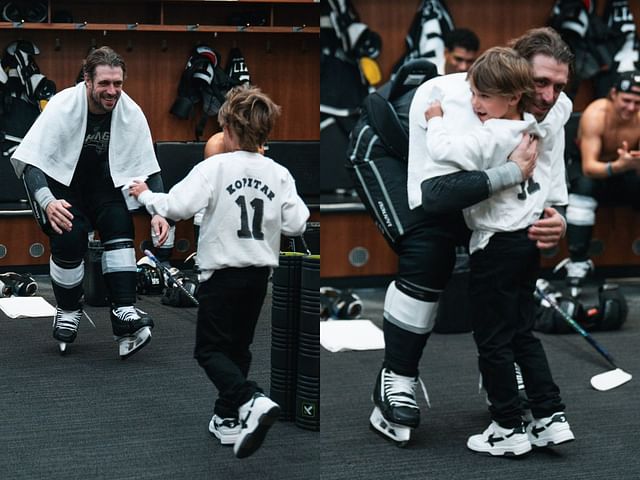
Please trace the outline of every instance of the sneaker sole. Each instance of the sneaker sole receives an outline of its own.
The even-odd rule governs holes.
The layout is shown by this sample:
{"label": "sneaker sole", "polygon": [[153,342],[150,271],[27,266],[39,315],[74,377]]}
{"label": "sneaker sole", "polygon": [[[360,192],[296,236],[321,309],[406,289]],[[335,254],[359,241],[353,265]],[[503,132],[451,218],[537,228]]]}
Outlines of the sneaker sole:
{"label": "sneaker sole", "polygon": [[269,410],[262,414],[258,420],[258,424],[256,428],[253,432],[249,433],[243,437],[241,442],[236,449],[234,445],[234,453],[237,458],[245,458],[253,454],[262,444],[270,427],[274,424],[279,417],[281,410],[279,406],[274,406]]}
{"label": "sneaker sole", "polygon": [[232,438],[228,436],[224,437],[218,433],[215,429],[212,429],[212,424],[211,421],[208,427],[208,431],[209,433],[220,441],[220,444],[227,446],[228,445],[230,446],[235,444],[236,441],[239,436],[239,434],[237,434]]}
{"label": "sneaker sole", "polygon": [[522,449],[498,450],[489,451],[487,450],[476,450],[472,448],[467,444],[467,448],[473,452],[480,455],[489,456],[512,457],[520,457],[524,456],[528,454],[532,451],[532,446],[524,447]]}
{"label": "sneaker sole", "polygon": [[551,447],[570,442],[576,439],[575,438],[572,432],[568,431],[557,435],[554,439],[538,439],[534,441],[530,440],[532,445],[537,448]]}
{"label": "sneaker sole", "polygon": [[486,449],[486,442],[481,442],[477,448],[473,448],[471,439],[469,439],[466,445],[468,449],[475,453],[482,455],[490,456],[513,457],[520,457],[531,452],[532,448],[532,444],[528,441],[522,441],[517,444],[509,448],[500,446],[489,449]]}

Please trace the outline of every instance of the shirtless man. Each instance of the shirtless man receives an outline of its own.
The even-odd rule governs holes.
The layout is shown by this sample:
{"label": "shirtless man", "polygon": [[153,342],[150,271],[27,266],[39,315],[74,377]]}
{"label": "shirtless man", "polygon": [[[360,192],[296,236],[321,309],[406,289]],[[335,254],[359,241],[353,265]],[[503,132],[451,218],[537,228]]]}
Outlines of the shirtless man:
{"label": "shirtless man", "polygon": [[595,100],[584,110],[579,124],[578,139],[582,162],[582,174],[571,182],[567,218],[568,225],[567,234],[570,258],[559,264],[567,269],[567,283],[571,288],[572,296],[579,295],[582,282],[593,266],[588,253],[598,202],[604,199],[617,201],[630,205],[635,209],[640,209],[640,116],[640,71],[621,73],[608,97]]}

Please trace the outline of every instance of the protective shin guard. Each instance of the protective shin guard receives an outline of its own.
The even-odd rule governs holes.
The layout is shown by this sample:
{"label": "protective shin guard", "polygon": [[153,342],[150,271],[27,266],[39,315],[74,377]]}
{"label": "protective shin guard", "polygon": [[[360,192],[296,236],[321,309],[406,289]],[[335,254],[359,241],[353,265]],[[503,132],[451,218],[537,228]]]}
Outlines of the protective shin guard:
{"label": "protective shin guard", "polygon": [[102,258],[102,267],[105,283],[110,295],[111,300],[115,306],[133,305],[136,300],[136,274],[137,270],[133,240],[127,239],[115,239],[104,243],[104,252]]}
{"label": "protective shin guard", "polygon": [[385,340],[385,355],[383,367],[387,368],[400,375],[411,377],[417,377],[419,372],[418,366],[425,346],[430,335],[430,333],[419,334],[410,332],[399,327],[390,322],[385,318],[383,321],[383,332]]}
{"label": "protective shin guard", "polygon": [[429,336],[433,328],[437,311],[437,302],[427,302],[413,298],[404,293],[397,288],[394,281],[388,287],[385,297],[383,331],[385,339],[385,355],[384,366],[399,374],[407,376],[416,376],[418,372],[418,364]]}
{"label": "protective shin guard", "polygon": [[595,224],[597,201],[592,197],[571,193],[569,196],[569,203],[566,211],[567,227],[567,233],[568,247],[572,261],[582,261],[587,259],[588,250],[592,235],[592,229]]}
{"label": "protective shin guard", "polygon": [[595,214],[598,203],[594,198],[587,196],[575,194],[569,194],[569,203],[566,212],[567,223],[571,225],[584,226],[594,226],[596,216]]}
{"label": "protective shin guard", "polygon": [[568,224],[567,227],[567,242],[571,260],[577,262],[588,260],[588,252],[592,236],[593,226],[583,226]]}
{"label": "protective shin guard", "polygon": [[51,257],[50,260],[50,273],[54,295],[58,306],[65,310],[76,310],[81,308],[81,299],[84,292],[82,282],[84,275],[84,263],[82,259],[74,261],[67,261]]}
{"label": "protective shin guard", "polygon": [[104,280],[112,302],[113,306],[130,306],[135,304],[136,300],[136,292],[137,282],[136,272],[116,272],[114,273],[104,274]]}

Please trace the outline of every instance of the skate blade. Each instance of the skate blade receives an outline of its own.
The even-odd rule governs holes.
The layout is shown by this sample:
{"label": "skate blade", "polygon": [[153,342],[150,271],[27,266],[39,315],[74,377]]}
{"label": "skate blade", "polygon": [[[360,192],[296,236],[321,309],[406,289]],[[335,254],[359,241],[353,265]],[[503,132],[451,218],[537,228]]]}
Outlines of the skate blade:
{"label": "skate blade", "polygon": [[400,448],[405,447],[409,442],[411,434],[411,428],[403,425],[400,425],[389,422],[385,419],[378,407],[375,407],[370,417],[370,429],[376,433],[383,436],[386,439],[391,441]]}
{"label": "skate blade", "polygon": [[148,344],[151,339],[151,331],[150,327],[143,327],[132,336],[116,337],[116,339],[119,345],[119,352],[120,358],[124,360],[139,350],[147,344]]}
{"label": "skate blade", "polygon": [[628,382],[632,379],[632,375],[618,368],[613,370],[596,375],[591,378],[590,382],[593,388],[599,391],[607,391],[622,385]]}

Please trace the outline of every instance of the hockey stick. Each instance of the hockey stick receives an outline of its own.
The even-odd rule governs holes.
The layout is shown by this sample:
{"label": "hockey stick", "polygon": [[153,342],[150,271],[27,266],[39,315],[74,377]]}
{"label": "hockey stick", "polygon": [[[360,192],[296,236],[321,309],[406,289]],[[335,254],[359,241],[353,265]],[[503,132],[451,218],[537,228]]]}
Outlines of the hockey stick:
{"label": "hockey stick", "polygon": [[585,330],[559,306],[555,299],[549,295],[536,284],[536,292],[539,297],[544,300],[575,330],[605,358],[610,365],[614,367],[613,370],[596,375],[591,378],[591,384],[595,389],[603,391],[615,388],[631,380],[632,375],[620,369],[616,364],[610,353],[603,347]]}
{"label": "hockey stick", "polygon": [[187,290],[184,287],[174,276],[168,268],[162,264],[160,262],[150,251],[145,249],[144,254],[150,259],[168,276],[169,280],[179,288],[194,304],[194,305],[199,306],[198,300]]}

